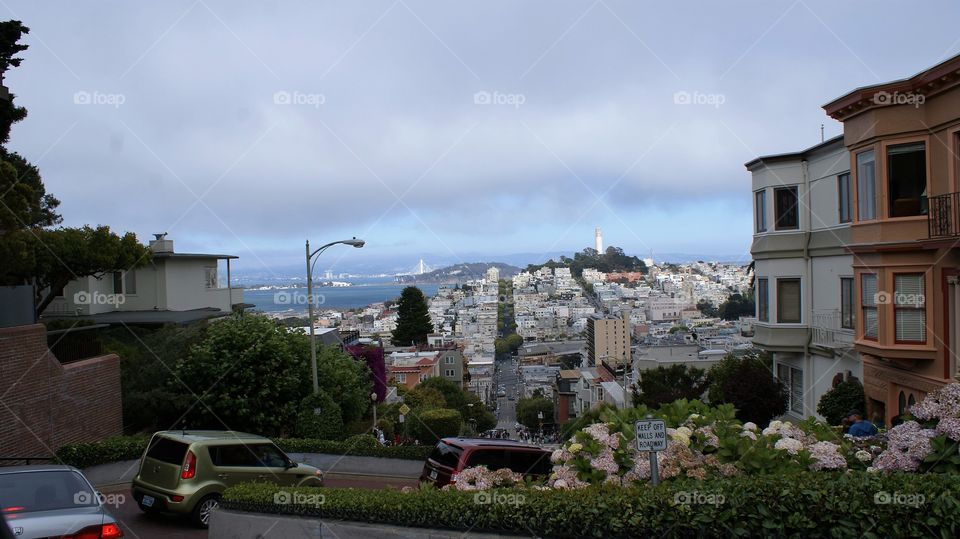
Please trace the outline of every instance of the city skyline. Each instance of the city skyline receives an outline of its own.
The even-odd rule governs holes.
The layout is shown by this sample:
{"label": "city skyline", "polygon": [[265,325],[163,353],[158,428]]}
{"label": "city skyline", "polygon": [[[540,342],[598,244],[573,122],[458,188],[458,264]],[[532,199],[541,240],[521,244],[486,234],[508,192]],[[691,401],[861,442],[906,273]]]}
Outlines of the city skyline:
{"label": "city skyline", "polygon": [[[65,225],[102,224],[135,232],[144,243],[153,232],[169,231],[181,251],[237,253],[250,269],[297,263],[304,238],[317,242],[356,236],[368,241],[365,249],[331,251],[319,266],[339,271],[416,253],[415,259],[435,252],[459,263],[523,252],[575,252],[590,244],[590,229],[602,227],[606,242],[642,257],[652,251],[748,258],[751,237],[750,178],[742,164],[760,155],[805,148],[839,133],[842,126],[824,114],[821,105],[853,87],[905,77],[958,52],[946,13],[959,9],[948,2],[904,20],[894,9],[869,11],[825,2],[749,3],[689,9],[683,6],[641,7],[619,2],[501,4],[467,9],[398,1],[357,6],[235,6],[217,2],[184,2],[162,6],[112,6],[95,9],[63,3],[56,12],[23,2],[10,2],[8,12],[31,28],[23,65],[8,72],[5,83],[30,116],[13,128],[10,146],[39,166],[48,190],[61,199]],[[770,122],[794,125],[790,130],[769,130]],[[855,16],[863,25],[844,24]]]}

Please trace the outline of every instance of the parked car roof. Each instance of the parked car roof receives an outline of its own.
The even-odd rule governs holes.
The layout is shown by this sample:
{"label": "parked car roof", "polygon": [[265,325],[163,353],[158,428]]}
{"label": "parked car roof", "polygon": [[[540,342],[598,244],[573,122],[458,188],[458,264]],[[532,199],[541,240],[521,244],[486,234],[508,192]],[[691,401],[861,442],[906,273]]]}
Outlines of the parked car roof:
{"label": "parked car roof", "polygon": [[269,438],[253,434],[237,431],[197,430],[192,430],[188,429],[184,430],[174,430],[160,431],[156,433],[165,437],[189,443],[213,440],[227,440],[250,441],[269,442]]}
{"label": "parked car roof", "polygon": [[441,441],[463,447],[500,447],[507,446],[519,448],[544,450],[541,447],[514,440],[506,439],[469,438],[458,438],[443,438]]}
{"label": "parked car roof", "polygon": [[0,467],[0,473],[25,472],[60,471],[80,471],[71,466],[59,464],[39,464],[37,465],[24,465],[4,466]]}

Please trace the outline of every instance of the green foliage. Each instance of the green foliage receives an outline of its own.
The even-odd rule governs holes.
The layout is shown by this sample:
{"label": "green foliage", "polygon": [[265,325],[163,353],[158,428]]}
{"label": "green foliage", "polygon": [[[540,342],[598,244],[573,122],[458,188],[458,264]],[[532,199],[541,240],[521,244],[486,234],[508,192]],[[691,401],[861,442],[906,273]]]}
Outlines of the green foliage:
{"label": "green foliage", "polygon": [[[366,456],[384,458],[393,458],[424,461],[434,446],[413,445],[405,446],[371,446],[365,442],[355,443],[350,441],[295,438],[280,438],[272,440],[284,451],[291,453],[314,453],[353,456]],[[55,454],[56,460],[60,463],[82,469],[101,464],[139,459],[143,453],[149,440],[149,436],[114,436],[97,442],[69,444],[60,447]]]}
{"label": "green foliage", "polygon": [[177,362],[189,355],[190,349],[204,339],[208,325],[204,322],[185,326],[167,326],[157,329],[147,329],[139,327],[118,327],[102,331],[102,339],[106,350],[117,354],[121,359],[121,388],[124,430],[128,433],[151,432],[179,425],[180,417],[194,401],[173,374]]}
{"label": "green foliage", "polygon": [[[274,514],[286,514],[418,528],[433,528],[496,533],[512,530],[543,537],[667,537],[671,538],[694,537],[718,538],[737,537],[956,537],[960,532],[960,509],[954,477],[944,475],[870,474],[862,472],[839,474],[809,472],[769,476],[670,481],[655,487],[646,486],[627,488],[600,486],[571,490],[498,489],[497,496],[517,495],[522,504],[477,504],[474,492],[424,489],[406,493],[393,490],[324,489],[323,505],[274,505],[274,494],[287,487],[263,483],[247,483],[227,488],[221,503],[225,509]],[[877,498],[896,496],[923,496],[919,504],[875,503]],[[293,490],[308,494],[314,492],[301,487]],[[700,503],[684,503],[690,499],[707,501]]]}
{"label": "green foliage", "polygon": [[755,305],[754,298],[750,295],[745,296],[738,293],[735,293],[730,295],[726,301],[719,306],[718,311],[718,316],[724,320],[737,320],[743,316],[755,316]]}
{"label": "green foliage", "polygon": [[372,434],[358,434],[348,437],[345,441],[346,444],[351,446],[369,450],[379,446],[380,445],[377,439]]}
{"label": "green foliage", "polygon": [[60,447],[55,453],[55,457],[58,462],[81,469],[101,464],[129,460],[139,459],[145,450],[149,440],[149,436],[118,436],[104,439],[98,442],[91,442],[68,444]]}
{"label": "green foliage", "polygon": [[740,356],[729,354],[710,369],[707,376],[709,387],[708,396],[711,403],[731,403],[737,410],[737,417],[741,420],[765,425],[773,418],[786,412],[788,393],[782,383],[773,377],[768,359],[765,355],[751,354]]}
{"label": "green foliage", "polygon": [[418,410],[423,410],[446,407],[447,403],[442,392],[436,388],[420,384],[412,390],[402,394],[404,401],[411,409]]}
{"label": "green foliage", "polygon": [[703,316],[710,318],[715,318],[719,316],[719,309],[715,306],[708,300],[701,300],[696,304],[696,308],[700,311]]}
{"label": "green foliage", "polygon": [[396,327],[392,333],[392,341],[394,345],[405,346],[415,343],[420,344],[425,343],[427,335],[433,332],[434,328],[428,312],[428,307],[426,299],[422,291],[414,286],[409,286],[403,289],[398,305],[397,314],[398,314]]}
{"label": "green foliage", "polygon": [[238,430],[270,435],[284,434],[291,430],[297,416],[301,400],[311,392],[309,366],[308,338],[300,333],[293,333],[260,315],[235,315],[210,325],[204,340],[192,348],[188,357],[180,360],[175,367],[175,375],[187,388],[192,395],[203,396],[203,404],[193,407],[187,423],[192,428],[201,427]]}
{"label": "green foliage", "polygon": [[310,394],[301,401],[297,412],[295,431],[298,436],[308,438],[331,439],[342,439],[344,431],[344,426],[341,408],[324,390],[316,394]]}
{"label": "green foliage", "polygon": [[462,416],[458,410],[448,409],[434,409],[412,414],[408,419],[408,430],[411,436],[422,444],[428,445],[436,443],[440,438],[456,436],[461,432]]}
{"label": "green foliage", "polygon": [[359,419],[365,415],[371,406],[370,396],[373,391],[372,378],[369,369],[364,362],[356,360],[348,354],[335,347],[322,347],[318,352],[318,382],[320,389],[334,398],[341,410],[343,423],[346,424]]}
{"label": "green foliage", "polygon": [[627,256],[621,248],[610,246],[602,253],[598,253],[594,248],[587,248],[580,252],[575,254],[573,259],[562,255],[559,262],[550,260],[545,263],[528,265],[526,271],[532,273],[544,267],[554,268],[561,267],[570,267],[573,278],[580,279],[585,268],[592,268],[605,273],[616,272],[640,272],[646,274],[648,270],[644,262],[636,256]]}
{"label": "green foliage", "polygon": [[633,399],[634,403],[654,407],[680,399],[697,399],[702,396],[707,386],[705,371],[701,369],[680,364],[676,364],[669,367],[660,367],[643,371],[637,386],[638,391],[634,392]]}
{"label": "green foliage", "polygon": [[455,382],[439,376],[429,378],[418,384],[417,389],[435,389],[443,395],[446,407],[455,409],[464,414],[467,403],[466,392]]}
{"label": "green foliage", "polygon": [[510,351],[518,350],[523,344],[523,339],[519,334],[513,333],[506,337],[506,342],[508,346]]}
{"label": "green foliage", "polygon": [[[552,400],[541,396],[518,399],[516,406],[516,413],[517,421],[523,425],[531,429],[537,429],[543,424],[552,424],[554,420],[554,405]],[[539,414],[542,414],[543,419],[539,419]]]}
{"label": "green foliage", "polygon": [[386,440],[392,443],[394,438],[395,430],[395,426],[394,422],[388,419],[382,418],[376,422],[377,427],[383,431]]}
{"label": "green foliage", "polygon": [[857,410],[863,412],[866,408],[865,396],[863,387],[857,379],[851,379],[840,383],[822,395],[817,407],[817,412],[821,415],[832,425],[839,425],[843,419],[853,410]]}

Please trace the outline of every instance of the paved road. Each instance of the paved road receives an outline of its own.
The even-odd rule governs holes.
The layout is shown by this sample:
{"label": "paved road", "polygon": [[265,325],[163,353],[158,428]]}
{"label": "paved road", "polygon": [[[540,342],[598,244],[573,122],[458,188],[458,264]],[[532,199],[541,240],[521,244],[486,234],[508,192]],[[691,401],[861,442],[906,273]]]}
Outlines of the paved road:
{"label": "paved road", "polygon": [[[149,515],[142,512],[134,500],[127,486],[102,489],[108,501],[124,502],[108,508],[120,523],[127,538],[207,538],[207,531],[196,528],[186,519],[163,515]],[[325,485],[334,488],[359,488],[364,489],[399,488],[406,486],[416,487],[419,482],[415,479],[406,479],[396,478],[384,479],[366,476],[330,475],[325,480]]]}
{"label": "paved road", "polygon": [[505,386],[506,395],[514,397],[515,400],[511,401],[506,397],[498,397],[498,419],[497,428],[507,429],[510,432],[511,438],[516,438],[516,431],[515,427],[516,421],[516,400],[520,397],[519,392],[519,379],[516,371],[517,367],[514,358],[509,357],[496,361],[499,368],[496,382],[498,386],[498,393],[500,383]]}

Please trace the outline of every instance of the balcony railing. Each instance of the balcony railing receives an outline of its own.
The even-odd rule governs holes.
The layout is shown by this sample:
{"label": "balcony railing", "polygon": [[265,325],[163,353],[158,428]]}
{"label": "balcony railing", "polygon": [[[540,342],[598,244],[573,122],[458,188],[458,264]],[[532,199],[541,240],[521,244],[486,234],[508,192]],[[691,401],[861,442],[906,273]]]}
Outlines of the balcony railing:
{"label": "balcony railing", "polygon": [[959,193],[955,192],[948,194],[929,197],[928,225],[928,236],[931,238],[951,237],[960,236],[960,198],[958,198]]}
{"label": "balcony railing", "polygon": [[850,328],[845,328],[841,327],[841,314],[839,310],[818,310],[813,312],[812,323],[812,341],[814,345],[830,348],[847,348],[852,347],[853,339],[853,330]]}

